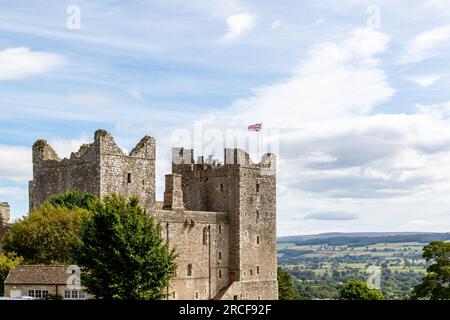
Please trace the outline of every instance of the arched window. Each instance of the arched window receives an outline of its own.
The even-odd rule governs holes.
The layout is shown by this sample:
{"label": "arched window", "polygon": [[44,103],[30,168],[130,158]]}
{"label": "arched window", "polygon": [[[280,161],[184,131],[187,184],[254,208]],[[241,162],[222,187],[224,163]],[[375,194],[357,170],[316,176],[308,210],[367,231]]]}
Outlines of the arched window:
{"label": "arched window", "polygon": [[204,227],[203,230],[203,245],[207,245],[208,237],[208,232],[207,227]]}
{"label": "arched window", "polygon": [[188,264],[187,269],[187,276],[190,276],[188,277],[192,276],[192,264]]}
{"label": "arched window", "polygon": [[221,279],[222,277],[222,270],[219,269],[218,272],[218,278]]}

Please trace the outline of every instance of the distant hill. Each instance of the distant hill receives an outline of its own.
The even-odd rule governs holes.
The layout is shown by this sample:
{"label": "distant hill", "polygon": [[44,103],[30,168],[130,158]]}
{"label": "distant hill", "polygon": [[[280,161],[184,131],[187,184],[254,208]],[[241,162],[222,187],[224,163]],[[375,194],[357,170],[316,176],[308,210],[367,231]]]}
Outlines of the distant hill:
{"label": "distant hill", "polygon": [[319,245],[342,246],[346,245],[353,247],[358,247],[371,245],[379,243],[397,243],[408,242],[429,243],[433,241],[450,241],[450,233],[416,233],[394,232],[387,232],[385,233],[331,233],[308,236],[303,236],[285,237],[278,239],[278,243],[289,242],[294,243],[298,246],[307,245]]}
{"label": "distant hill", "polygon": [[353,232],[349,233],[335,232],[331,232],[329,233],[325,233],[310,235],[302,235],[292,236],[278,237],[277,240],[279,242],[293,242],[307,240],[316,239],[320,239],[346,237],[365,237],[370,238],[392,236],[413,235],[436,234],[440,233],[424,232]]}

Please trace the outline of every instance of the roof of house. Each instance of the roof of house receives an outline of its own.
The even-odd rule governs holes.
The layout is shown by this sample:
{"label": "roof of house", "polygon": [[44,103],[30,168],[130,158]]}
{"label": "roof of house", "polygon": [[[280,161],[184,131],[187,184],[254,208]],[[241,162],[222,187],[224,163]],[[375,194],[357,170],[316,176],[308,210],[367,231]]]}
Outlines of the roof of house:
{"label": "roof of house", "polygon": [[11,269],[6,279],[5,278],[4,284],[32,284],[47,285],[66,284],[67,280],[71,273],[67,273],[67,266],[61,265],[19,265],[12,269]]}

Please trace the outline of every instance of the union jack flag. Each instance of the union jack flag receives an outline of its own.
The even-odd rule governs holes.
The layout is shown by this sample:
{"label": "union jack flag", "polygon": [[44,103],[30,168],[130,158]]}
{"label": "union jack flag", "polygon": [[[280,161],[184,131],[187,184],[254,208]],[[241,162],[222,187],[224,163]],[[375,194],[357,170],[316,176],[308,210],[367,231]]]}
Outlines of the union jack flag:
{"label": "union jack flag", "polygon": [[248,127],[248,131],[260,131],[262,128],[262,123],[256,123],[258,124],[249,125]]}

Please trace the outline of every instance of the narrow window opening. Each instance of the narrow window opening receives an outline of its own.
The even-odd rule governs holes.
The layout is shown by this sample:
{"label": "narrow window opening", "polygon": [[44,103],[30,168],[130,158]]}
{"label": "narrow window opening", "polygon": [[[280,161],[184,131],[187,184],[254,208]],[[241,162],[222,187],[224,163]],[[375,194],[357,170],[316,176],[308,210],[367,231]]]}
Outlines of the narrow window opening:
{"label": "narrow window opening", "polygon": [[131,173],[128,173],[127,176],[127,183],[131,183],[132,181],[131,177]]}
{"label": "narrow window opening", "polygon": [[258,235],[256,241],[257,245],[261,244],[260,243],[260,238]]}
{"label": "narrow window opening", "polygon": [[192,264],[188,264],[187,269],[187,276],[190,276],[188,277],[192,276]]}
{"label": "narrow window opening", "polygon": [[207,245],[207,236],[208,236],[207,232],[207,228],[205,226],[203,229],[203,245]]}

